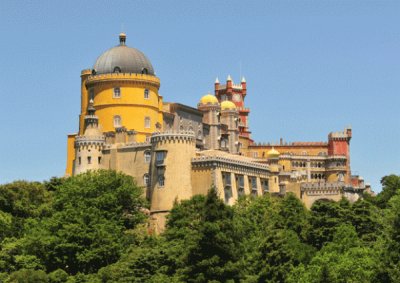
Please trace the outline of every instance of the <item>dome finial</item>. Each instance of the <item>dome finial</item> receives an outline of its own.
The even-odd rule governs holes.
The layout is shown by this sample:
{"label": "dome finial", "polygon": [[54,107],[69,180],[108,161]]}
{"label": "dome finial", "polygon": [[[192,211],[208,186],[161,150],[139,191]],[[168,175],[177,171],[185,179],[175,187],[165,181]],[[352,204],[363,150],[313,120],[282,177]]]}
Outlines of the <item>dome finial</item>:
{"label": "dome finial", "polygon": [[123,32],[122,31],[119,35],[120,46],[121,45],[125,45],[126,39],[126,34]]}

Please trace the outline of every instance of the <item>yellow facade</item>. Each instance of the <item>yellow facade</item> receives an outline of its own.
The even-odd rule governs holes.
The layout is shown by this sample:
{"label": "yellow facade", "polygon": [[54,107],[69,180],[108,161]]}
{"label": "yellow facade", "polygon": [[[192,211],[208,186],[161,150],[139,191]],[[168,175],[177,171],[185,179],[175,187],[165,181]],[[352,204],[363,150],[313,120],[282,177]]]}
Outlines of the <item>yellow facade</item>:
{"label": "yellow facade", "polygon": [[[101,128],[101,132],[106,132],[115,131],[116,126],[122,126],[130,130],[135,130],[137,133],[136,138],[138,142],[144,142],[146,138],[156,131],[160,131],[163,123],[162,108],[162,98],[158,93],[160,83],[158,78],[153,76],[141,74],[104,74],[106,75],[89,76],[86,82],[87,89],[89,90],[89,96],[93,95],[94,104]],[[120,125],[115,125],[114,117],[120,116],[121,120]],[[114,90],[119,87],[119,96],[115,96]],[[149,122],[146,126],[145,118],[149,118]],[[147,95],[144,91],[148,91]]]}

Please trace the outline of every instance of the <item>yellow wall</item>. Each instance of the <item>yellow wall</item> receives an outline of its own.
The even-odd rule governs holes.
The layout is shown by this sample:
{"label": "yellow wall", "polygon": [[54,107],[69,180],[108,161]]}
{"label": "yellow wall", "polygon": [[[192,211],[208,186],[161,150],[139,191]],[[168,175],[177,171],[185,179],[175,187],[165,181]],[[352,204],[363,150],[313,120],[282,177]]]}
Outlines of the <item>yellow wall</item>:
{"label": "yellow wall", "polygon": [[75,148],[74,146],[76,134],[69,134],[67,140],[67,164],[65,174],[67,176],[72,176],[73,170],[73,162],[75,158]]}
{"label": "yellow wall", "polygon": [[[86,81],[86,90],[92,89],[94,93],[94,105],[99,121],[100,128],[102,132],[115,131],[114,122],[114,116],[117,115],[121,116],[121,125],[127,129],[137,131],[136,142],[144,142],[147,136],[156,131],[161,130],[156,128],[156,122],[163,126],[162,105],[162,97],[157,93],[160,85],[158,78],[150,75],[134,74],[105,74],[107,75],[89,76]],[[114,97],[114,87],[120,87],[120,98]],[[150,128],[145,128],[145,117],[150,117]],[[144,94],[145,89],[149,89],[149,99],[145,99]],[[82,88],[82,97],[88,96],[87,92]],[[82,118],[80,128],[84,127]]]}

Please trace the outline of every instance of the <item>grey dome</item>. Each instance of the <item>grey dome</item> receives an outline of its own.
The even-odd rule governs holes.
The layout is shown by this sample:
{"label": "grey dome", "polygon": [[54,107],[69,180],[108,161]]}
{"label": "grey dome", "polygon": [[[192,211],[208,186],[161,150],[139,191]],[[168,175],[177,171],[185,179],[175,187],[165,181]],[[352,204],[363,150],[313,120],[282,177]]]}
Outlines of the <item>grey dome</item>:
{"label": "grey dome", "polygon": [[134,48],[129,47],[125,45],[125,41],[126,37],[125,34],[120,34],[120,45],[109,49],[97,58],[96,62],[93,67],[95,74],[102,74],[119,72],[122,73],[143,73],[151,75],[154,75],[154,70],[151,63],[145,55],[140,51]]}

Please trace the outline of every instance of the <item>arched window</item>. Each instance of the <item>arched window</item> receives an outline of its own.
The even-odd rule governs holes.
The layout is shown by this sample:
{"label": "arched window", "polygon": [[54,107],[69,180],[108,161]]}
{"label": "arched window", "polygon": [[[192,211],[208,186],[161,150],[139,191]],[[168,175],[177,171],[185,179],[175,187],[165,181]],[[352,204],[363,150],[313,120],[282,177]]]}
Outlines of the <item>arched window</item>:
{"label": "arched window", "polygon": [[144,122],[144,127],[146,128],[150,128],[151,126],[151,122],[150,117],[145,117]]}
{"label": "arched window", "polygon": [[146,172],[146,174],[144,174],[143,179],[143,184],[146,186],[150,185],[149,184],[149,179],[150,181],[149,176]]}
{"label": "arched window", "polygon": [[121,68],[117,66],[114,68],[114,73],[121,73]]}
{"label": "arched window", "polygon": [[150,99],[150,93],[148,89],[145,89],[144,92],[144,99]]}
{"label": "arched window", "polygon": [[115,115],[113,119],[114,127],[119,127],[121,126],[122,122],[121,116],[117,115]]}
{"label": "arched window", "polygon": [[144,157],[145,163],[150,163],[151,157],[151,152],[148,150],[144,152]]}
{"label": "arched window", "polygon": [[115,87],[113,93],[113,98],[120,98],[121,96],[121,92],[120,87]]}
{"label": "arched window", "polygon": [[147,68],[143,68],[141,73],[144,74],[148,74],[148,69]]}

